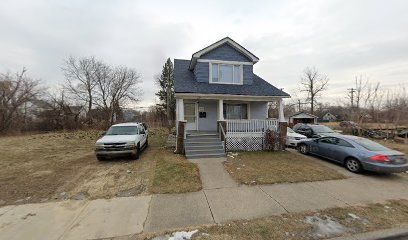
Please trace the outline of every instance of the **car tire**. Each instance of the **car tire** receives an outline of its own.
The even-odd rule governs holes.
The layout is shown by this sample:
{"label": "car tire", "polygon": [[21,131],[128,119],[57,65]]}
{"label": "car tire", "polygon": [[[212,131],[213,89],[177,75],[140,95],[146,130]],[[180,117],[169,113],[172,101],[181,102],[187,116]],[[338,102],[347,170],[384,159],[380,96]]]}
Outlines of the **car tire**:
{"label": "car tire", "polygon": [[136,149],[136,153],[132,155],[132,159],[138,159],[140,154],[140,145],[138,144]]}
{"label": "car tire", "polygon": [[298,151],[301,153],[306,155],[307,153],[308,155],[309,150],[307,145],[305,144],[300,144],[298,147]]}
{"label": "car tire", "polygon": [[345,168],[351,172],[356,173],[360,173],[363,169],[361,164],[360,161],[354,158],[347,158],[344,163]]}
{"label": "car tire", "polygon": [[149,146],[148,139],[147,137],[145,144],[145,148],[147,148]]}

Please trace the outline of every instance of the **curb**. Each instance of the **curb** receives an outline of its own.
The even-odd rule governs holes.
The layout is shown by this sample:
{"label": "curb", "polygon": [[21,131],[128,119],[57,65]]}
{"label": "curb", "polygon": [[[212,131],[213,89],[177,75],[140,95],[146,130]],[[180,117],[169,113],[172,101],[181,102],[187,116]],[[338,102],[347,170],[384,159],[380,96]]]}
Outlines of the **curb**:
{"label": "curb", "polygon": [[408,239],[408,226],[402,226],[396,228],[381,230],[362,233],[355,234],[355,235],[339,237],[331,238],[328,240],[401,240]]}

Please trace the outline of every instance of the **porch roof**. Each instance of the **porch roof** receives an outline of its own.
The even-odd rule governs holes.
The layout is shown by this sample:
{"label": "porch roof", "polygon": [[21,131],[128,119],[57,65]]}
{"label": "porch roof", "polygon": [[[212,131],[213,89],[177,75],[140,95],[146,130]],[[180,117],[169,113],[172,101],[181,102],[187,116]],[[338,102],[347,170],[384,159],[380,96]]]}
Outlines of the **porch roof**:
{"label": "porch roof", "polygon": [[197,82],[194,77],[194,73],[189,69],[190,60],[174,59],[174,78],[175,80],[174,85],[176,93],[187,93],[210,94],[227,94],[236,95],[259,96],[287,97],[290,97],[290,95],[283,91],[277,88],[255,74],[253,74],[253,84],[249,85],[239,85],[217,84],[211,84],[203,82]]}

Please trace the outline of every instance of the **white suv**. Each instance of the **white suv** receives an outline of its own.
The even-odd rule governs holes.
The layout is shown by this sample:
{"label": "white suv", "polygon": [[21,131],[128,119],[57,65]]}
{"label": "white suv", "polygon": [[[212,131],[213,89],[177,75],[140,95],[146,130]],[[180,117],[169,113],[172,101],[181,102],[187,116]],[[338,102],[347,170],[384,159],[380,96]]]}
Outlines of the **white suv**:
{"label": "white suv", "polygon": [[126,155],[130,155],[133,159],[137,159],[139,156],[141,151],[148,146],[148,132],[145,128],[145,124],[141,123],[122,123],[120,124],[116,124],[111,126],[96,143],[95,148],[95,153],[98,160],[103,160],[107,157],[121,156]]}

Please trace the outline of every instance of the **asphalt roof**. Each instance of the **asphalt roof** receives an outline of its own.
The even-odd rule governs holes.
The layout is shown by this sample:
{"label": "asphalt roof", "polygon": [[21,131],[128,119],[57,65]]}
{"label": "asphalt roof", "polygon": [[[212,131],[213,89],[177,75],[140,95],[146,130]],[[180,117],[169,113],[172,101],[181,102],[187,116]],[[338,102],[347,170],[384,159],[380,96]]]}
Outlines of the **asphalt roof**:
{"label": "asphalt roof", "polygon": [[189,93],[212,94],[226,94],[239,95],[262,96],[278,96],[289,97],[290,95],[283,91],[277,88],[255,74],[253,74],[253,85],[239,85],[217,84],[211,84],[204,82],[197,82],[194,78],[194,73],[187,68],[189,68],[190,60],[176,59],[175,58],[174,63],[175,93]]}

